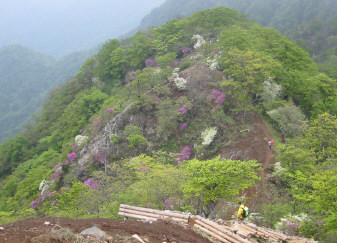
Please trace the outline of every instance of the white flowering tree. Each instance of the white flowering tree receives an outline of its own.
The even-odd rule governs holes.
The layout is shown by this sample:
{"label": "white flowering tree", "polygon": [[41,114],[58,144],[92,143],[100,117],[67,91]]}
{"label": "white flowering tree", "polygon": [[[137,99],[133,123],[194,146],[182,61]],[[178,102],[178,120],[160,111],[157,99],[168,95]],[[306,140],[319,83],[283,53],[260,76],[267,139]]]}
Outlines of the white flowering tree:
{"label": "white flowering tree", "polygon": [[211,143],[216,135],[217,133],[217,128],[215,127],[210,127],[212,128],[208,128],[204,130],[201,134],[201,138],[203,139],[202,145],[207,145],[211,144]]}
{"label": "white flowering tree", "polygon": [[195,48],[193,49],[198,49],[203,45],[206,43],[203,37],[197,34],[195,36],[194,34],[192,38],[191,38],[194,43],[195,43],[193,47]]}
{"label": "white flowering tree", "polygon": [[187,80],[183,78],[179,77],[179,68],[175,68],[172,74],[172,78],[171,78],[178,89],[179,90],[186,90],[186,88]]}

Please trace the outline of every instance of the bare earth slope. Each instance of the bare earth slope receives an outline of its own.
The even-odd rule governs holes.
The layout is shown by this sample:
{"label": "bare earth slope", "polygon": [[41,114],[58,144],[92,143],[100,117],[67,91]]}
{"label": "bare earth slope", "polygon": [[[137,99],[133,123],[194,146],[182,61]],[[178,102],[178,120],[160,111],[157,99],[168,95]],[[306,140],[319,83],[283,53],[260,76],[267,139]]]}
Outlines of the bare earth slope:
{"label": "bare earth slope", "polygon": [[[0,243],[19,243],[42,242],[82,242],[84,241],[76,241],[76,237],[72,233],[77,234],[86,229],[96,225],[99,228],[112,237],[112,242],[140,242],[132,238],[132,235],[136,234],[150,242],[178,242],[209,243],[210,241],[191,229],[176,223],[172,223],[165,221],[158,221],[150,223],[137,221],[110,219],[80,219],[58,218],[29,218],[5,225],[3,225],[4,230],[0,231]],[[43,224],[48,220],[53,225],[47,226]],[[100,241],[88,240],[84,242],[99,242]]]}

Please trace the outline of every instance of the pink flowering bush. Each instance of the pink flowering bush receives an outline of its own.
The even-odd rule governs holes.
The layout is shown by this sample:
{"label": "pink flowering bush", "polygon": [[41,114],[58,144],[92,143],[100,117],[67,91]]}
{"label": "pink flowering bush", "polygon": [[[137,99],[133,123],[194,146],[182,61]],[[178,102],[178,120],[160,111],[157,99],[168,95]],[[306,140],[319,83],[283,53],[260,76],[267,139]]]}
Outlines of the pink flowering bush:
{"label": "pink flowering bush", "polygon": [[174,202],[172,200],[168,199],[166,199],[163,203],[164,209],[167,210],[171,209],[171,205],[172,206]]}
{"label": "pink flowering bush", "polygon": [[93,155],[93,156],[95,163],[100,164],[98,163],[103,163],[103,164],[107,161],[105,156],[103,156],[101,152],[97,151],[99,152],[95,152]]}
{"label": "pink flowering bush", "polygon": [[71,153],[67,155],[67,156],[70,163],[72,163],[76,157],[77,154],[74,152]]}
{"label": "pink flowering bush", "polygon": [[182,115],[186,114],[188,110],[187,110],[185,106],[183,106],[177,109],[180,113]]}
{"label": "pink flowering bush", "polygon": [[182,161],[190,159],[190,155],[192,150],[191,147],[187,146],[185,146],[182,151],[180,156],[175,160],[178,162],[182,162]]}
{"label": "pink flowering bush", "polygon": [[63,170],[59,170],[58,172],[54,172],[51,176],[49,181],[52,182],[58,181],[62,178],[61,177],[63,174],[64,173]]}
{"label": "pink flowering bush", "polygon": [[[61,179],[62,175],[66,172],[69,165],[73,162],[76,157],[76,152],[71,152],[73,153],[67,154],[68,161],[67,159],[64,163],[60,163],[54,166],[54,173],[52,173],[47,184],[48,185],[52,183],[58,183]],[[49,199],[54,197],[54,193],[49,191],[48,186],[41,186],[40,184],[40,188],[39,188],[42,192],[39,194],[38,199],[30,203],[31,208],[36,209],[38,205],[42,204],[44,200]],[[73,151],[77,149],[77,147],[75,143],[73,146]],[[62,189],[59,189],[58,193],[60,194],[62,193]],[[44,185],[44,181],[40,183]]]}
{"label": "pink flowering bush", "polygon": [[114,108],[110,107],[109,107],[105,109],[104,112],[105,113],[113,113],[114,112]]}
{"label": "pink flowering bush", "polygon": [[36,209],[36,207],[40,204],[40,200],[34,200],[36,201],[32,201],[30,204],[30,205],[32,209]]}
{"label": "pink flowering bush", "polygon": [[220,104],[224,102],[225,100],[226,95],[220,91],[214,89],[207,97],[207,100],[210,101],[214,100],[215,105],[216,104]]}
{"label": "pink flowering bush", "polygon": [[149,58],[145,60],[145,66],[148,67],[158,67],[158,64],[156,58]]}
{"label": "pink flowering bush", "polygon": [[84,183],[83,181],[83,185],[88,186],[90,186],[92,190],[99,190],[102,188],[92,179],[87,179]]}
{"label": "pink flowering bush", "polygon": [[186,127],[187,127],[187,123],[182,123],[179,125],[179,129],[182,130]]}
{"label": "pink flowering bush", "polygon": [[58,163],[60,164],[55,165],[54,170],[56,171],[60,169],[58,168],[62,168],[63,163]]}
{"label": "pink flowering bush", "polygon": [[169,198],[165,200],[164,200],[163,204],[162,204],[165,210],[177,210],[181,209],[181,208],[185,203],[180,198],[176,197],[171,197]]}

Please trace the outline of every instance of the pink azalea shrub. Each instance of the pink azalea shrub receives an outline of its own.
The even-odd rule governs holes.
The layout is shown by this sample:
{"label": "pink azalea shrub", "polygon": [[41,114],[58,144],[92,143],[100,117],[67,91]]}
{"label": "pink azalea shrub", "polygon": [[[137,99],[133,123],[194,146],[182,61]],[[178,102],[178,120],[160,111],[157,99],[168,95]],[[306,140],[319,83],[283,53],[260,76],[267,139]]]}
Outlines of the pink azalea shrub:
{"label": "pink azalea shrub", "polygon": [[148,67],[158,67],[158,64],[156,59],[155,57],[153,58],[149,58],[145,60],[145,66]]}
{"label": "pink azalea shrub", "polygon": [[74,152],[71,153],[67,155],[67,156],[70,163],[72,163],[74,159],[75,159],[77,154]]}
{"label": "pink azalea shrub", "polygon": [[210,101],[214,100],[215,105],[216,104],[220,104],[224,102],[226,97],[226,95],[220,91],[214,89],[207,97],[207,100]]}
{"label": "pink azalea shrub", "polygon": [[57,171],[61,166],[62,168],[63,163],[58,163],[60,164],[55,165],[54,170]]}
{"label": "pink azalea shrub", "polygon": [[187,127],[187,123],[182,123],[179,125],[179,129],[182,130]]}
{"label": "pink azalea shrub", "polygon": [[36,201],[32,201],[30,204],[31,208],[34,209],[40,204],[40,200],[34,200]]}
{"label": "pink azalea shrub", "polygon": [[95,181],[91,179],[87,179],[84,183],[83,181],[83,185],[88,186],[90,186],[92,190],[100,190],[101,188]]}
{"label": "pink azalea shrub", "polygon": [[166,199],[163,203],[164,209],[167,210],[171,209],[171,205],[172,206],[174,202],[172,200],[168,199]]}
{"label": "pink azalea shrub", "polygon": [[180,156],[175,160],[178,162],[182,162],[182,161],[190,159],[190,155],[192,150],[191,147],[187,146],[185,146],[182,151]]}
{"label": "pink azalea shrub", "polygon": [[109,107],[105,109],[104,112],[105,113],[113,113],[114,109],[115,108]]}
{"label": "pink azalea shrub", "polygon": [[187,112],[187,110],[185,106],[183,106],[177,109],[180,113],[182,115],[186,114]]}

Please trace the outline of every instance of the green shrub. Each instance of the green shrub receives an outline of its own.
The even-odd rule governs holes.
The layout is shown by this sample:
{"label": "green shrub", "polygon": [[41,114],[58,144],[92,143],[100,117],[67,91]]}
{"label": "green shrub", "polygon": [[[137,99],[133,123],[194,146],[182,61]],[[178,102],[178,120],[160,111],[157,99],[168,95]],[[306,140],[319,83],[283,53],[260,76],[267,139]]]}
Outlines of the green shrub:
{"label": "green shrub", "polygon": [[112,135],[111,137],[110,135],[110,140],[112,144],[117,144],[119,141],[119,137],[116,135]]}
{"label": "green shrub", "polygon": [[266,113],[270,116],[270,117],[278,126],[281,132],[282,132],[284,136],[291,137],[300,135],[302,133],[303,129],[301,125],[305,118],[304,114],[301,112],[300,108],[299,108],[294,105],[287,105],[289,106],[280,107],[274,110],[272,110]]}
{"label": "green shrub", "polygon": [[129,142],[128,146],[131,148],[137,147],[142,145],[146,144],[146,138],[141,135],[137,134],[130,134],[127,138]]}
{"label": "green shrub", "polygon": [[130,125],[129,125],[127,126],[126,126],[123,133],[129,143],[128,146],[131,148],[137,147],[142,145],[146,144],[146,139],[145,137],[141,135],[141,131],[139,127]]}

